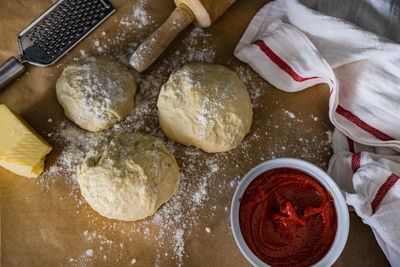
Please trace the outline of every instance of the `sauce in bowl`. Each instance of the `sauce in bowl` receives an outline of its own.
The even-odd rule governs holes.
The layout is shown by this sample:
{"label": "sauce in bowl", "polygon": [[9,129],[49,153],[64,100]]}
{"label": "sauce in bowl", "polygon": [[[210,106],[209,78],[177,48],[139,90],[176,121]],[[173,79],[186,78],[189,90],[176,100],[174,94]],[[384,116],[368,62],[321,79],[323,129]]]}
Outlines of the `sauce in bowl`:
{"label": "sauce in bowl", "polygon": [[277,168],[264,172],[258,176],[249,184],[240,200],[239,215],[239,224],[242,235],[248,247],[261,260],[271,266],[310,266],[322,259],[331,247],[337,231],[337,215],[332,195],[313,177],[301,171],[289,168]]}

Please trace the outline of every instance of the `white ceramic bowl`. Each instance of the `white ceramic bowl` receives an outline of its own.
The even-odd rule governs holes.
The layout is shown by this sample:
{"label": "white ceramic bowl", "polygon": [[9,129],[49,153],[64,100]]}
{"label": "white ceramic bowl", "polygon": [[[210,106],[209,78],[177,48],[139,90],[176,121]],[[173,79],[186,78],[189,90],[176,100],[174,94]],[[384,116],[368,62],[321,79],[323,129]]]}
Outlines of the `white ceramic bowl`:
{"label": "white ceramic bowl", "polygon": [[287,167],[305,172],[316,179],[332,194],[337,214],[337,231],[332,245],[325,256],[313,266],[324,267],[332,265],[340,255],[346,243],[349,230],[349,215],[347,206],[343,196],[340,190],[336,184],[328,174],[316,166],[312,164],[302,160],[291,158],[279,158],[261,163],[249,171],[243,178],[238,185],[232,200],[230,217],[231,221],[231,225],[234,237],[237,244],[242,253],[252,265],[268,267],[269,265],[260,260],[248,247],[241,233],[239,222],[239,208],[240,204],[239,200],[243,195],[246,189],[253,180],[266,171],[277,168]]}

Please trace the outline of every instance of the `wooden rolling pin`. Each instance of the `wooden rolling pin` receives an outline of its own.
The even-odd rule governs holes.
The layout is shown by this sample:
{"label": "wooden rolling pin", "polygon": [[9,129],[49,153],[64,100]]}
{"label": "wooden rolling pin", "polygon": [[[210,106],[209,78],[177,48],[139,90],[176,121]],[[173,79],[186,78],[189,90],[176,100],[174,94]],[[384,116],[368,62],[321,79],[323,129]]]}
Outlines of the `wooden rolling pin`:
{"label": "wooden rolling pin", "polygon": [[190,24],[193,22],[199,26],[204,28],[208,27],[224,13],[236,0],[173,0],[177,6],[165,23],[162,25],[139,46],[135,52],[131,55],[130,64],[136,71],[141,72],[147,69],[162,53],[177,35]]}

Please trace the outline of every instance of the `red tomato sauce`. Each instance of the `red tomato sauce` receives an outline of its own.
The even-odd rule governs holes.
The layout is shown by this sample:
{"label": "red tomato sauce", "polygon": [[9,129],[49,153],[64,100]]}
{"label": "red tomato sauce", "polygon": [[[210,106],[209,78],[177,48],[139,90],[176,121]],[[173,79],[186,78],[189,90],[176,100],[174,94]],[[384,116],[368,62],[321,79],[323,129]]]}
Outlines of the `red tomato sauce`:
{"label": "red tomato sauce", "polygon": [[263,173],[251,182],[240,200],[239,221],[241,232],[246,243],[250,249],[259,259],[272,266],[309,266],[321,260],[331,247],[337,230],[337,216],[333,197],[317,180],[304,172],[289,168],[277,168]]}

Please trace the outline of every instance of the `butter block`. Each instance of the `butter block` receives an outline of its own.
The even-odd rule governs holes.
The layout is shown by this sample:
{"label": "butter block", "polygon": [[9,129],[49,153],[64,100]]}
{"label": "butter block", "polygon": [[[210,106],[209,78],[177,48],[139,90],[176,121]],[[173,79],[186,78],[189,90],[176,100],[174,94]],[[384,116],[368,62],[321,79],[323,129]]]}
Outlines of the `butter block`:
{"label": "butter block", "polygon": [[9,107],[4,104],[0,104],[0,165],[16,174],[27,177],[32,178],[38,177],[43,172],[45,156],[52,150],[52,147],[29,125],[17,114],[14,113]]}

